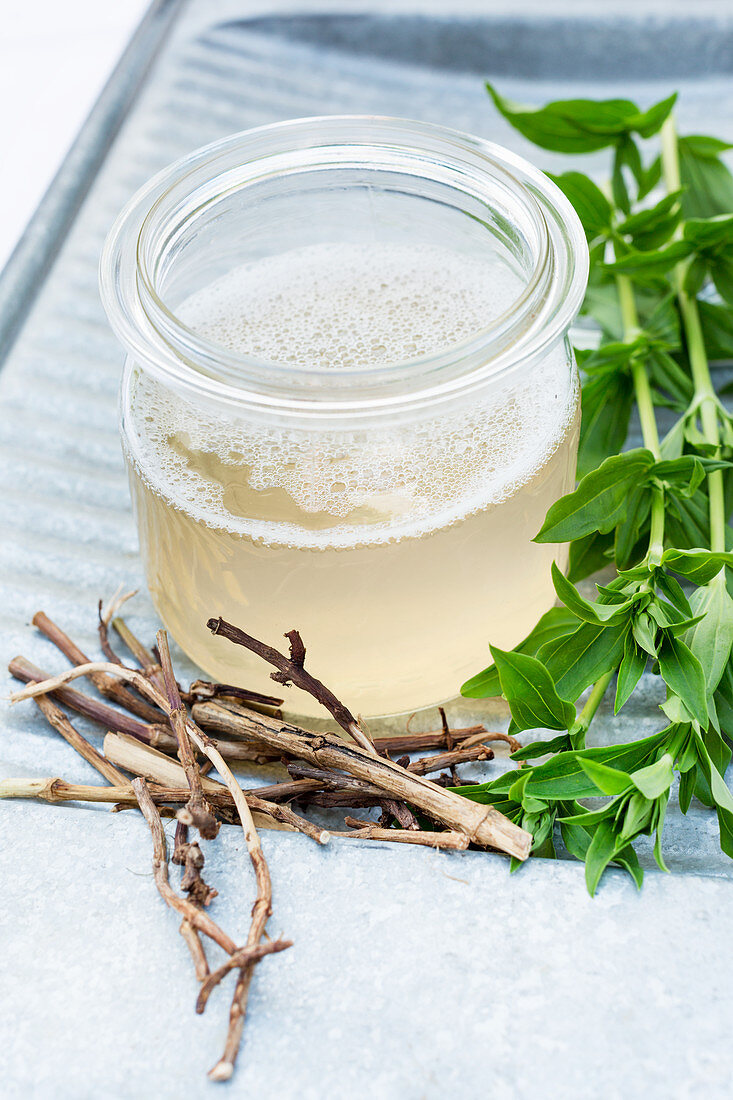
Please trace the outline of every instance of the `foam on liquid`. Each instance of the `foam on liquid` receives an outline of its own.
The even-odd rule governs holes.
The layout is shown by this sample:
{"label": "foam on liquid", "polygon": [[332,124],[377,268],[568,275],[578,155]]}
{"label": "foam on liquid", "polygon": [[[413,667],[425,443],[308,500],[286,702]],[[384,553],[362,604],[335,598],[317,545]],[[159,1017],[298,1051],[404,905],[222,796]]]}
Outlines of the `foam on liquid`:
{"label": "foam on liquid", "polygon": [[[563,347],[558,349],[526,381],[503,384],[481,403],[421,423],[375,428],[350,439],[343,433],[312,433],[218,421],[191,403],[171,398],[159,384],[140,374],[132,391],[132,421],[141,425],[132,442],[133,460],[154,491],[207,525],[282,544],[321,547],[381,542],[422,535],[510,497],[542,467],[569,429],[577,399]],[[211,340],[259,359],[304,368],[380,367],[438,352],[467,339],[509,309],[524,288],[520,277],[497,260],[482,260],[435,246],[342,243],[306,247],[237,268],[185,301],[178,310],[181,320]],[[246,494],[284,494],[290,505],[276,522],[255,520]],[[231,491],[237,480],[244,492]]]}

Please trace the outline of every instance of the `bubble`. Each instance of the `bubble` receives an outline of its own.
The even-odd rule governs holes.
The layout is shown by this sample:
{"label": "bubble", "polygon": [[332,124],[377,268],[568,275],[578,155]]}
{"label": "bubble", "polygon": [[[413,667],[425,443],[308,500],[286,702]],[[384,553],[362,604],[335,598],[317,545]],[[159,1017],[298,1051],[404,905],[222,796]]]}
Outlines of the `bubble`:
{"label": "bubble", "polygon": [[[424,535],[508,498],[541,468],[566,434],[578,397],[562,346],[527,377],[495,386],[490,394],[428,419],[387,428],[376,421],[368,431],[317,433],[248,422],[219,421],[201,405],[172,394],[152,379],[139,373],[132,390],[132,457],[142,476],[157,492],[204,523],[262,540],[313,546],[350,546]],[[304,247],[233,270],[185,301],[178,311],[185,323],[224,346],[269,361],[334,370],[377,366],[435,353],[481,329],[510,306],[523,288],[520,279],[496,260],[482,260],[437,247],[376,244],[360,246],[344,243]],[[231,513],[226,503],[240,488],[293,503],[294,522]],[[297,514],[331,516],[336,523],[315,530],[297,522]]]}

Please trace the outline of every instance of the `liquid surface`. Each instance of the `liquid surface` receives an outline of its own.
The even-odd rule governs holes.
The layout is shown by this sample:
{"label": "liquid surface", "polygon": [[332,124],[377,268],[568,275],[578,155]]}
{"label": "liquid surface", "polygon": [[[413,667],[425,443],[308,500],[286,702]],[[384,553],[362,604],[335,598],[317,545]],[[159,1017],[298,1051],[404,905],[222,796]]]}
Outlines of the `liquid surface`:
{"label": "liquid surface", "polygon": [[[462,681],[488,661],[488,643],[515,645],[554,600],[549,568],[556,549],[531,543],[550,504],[573,485],[577,437],[577,386],[563,347],[558,349],[528,377],[495,385],[489,394],[434,417],[400,424],[376,423],[367,431],[298,430],[215,417],[134,370],[126,391],[125,442],[149,585],[160,614],[182,647],[212,675],[262,690],[272,686],[262,664],[205,630],[206,619],[218,613],[277,646],[286,630],[297,627],[307,644],[311,669],[354,710],[368,716],[415,709],[456,695]],[[221,344],[305,371],[313,366],[335,370],[384,365],[441,350],[484,327],[516,301],[523,284],[508,268],[432,247],[330,245],[306,248],[235,271],[187,301],[179,311],[186,323]],[[294,712],[311,713],[314,705],[299,693],[287,701]]]}
{"label": "liquid surface", "polygon": [[306,370],[388,366],[429,355],[457,345],[483,329],[509,309],[523,291],[523,281],[503,263],[479,259],[434,246],[323,244],[300,248],[235,269],[184,302],[177,310],[180,319],[194,330],[229,349],[268,361]]}

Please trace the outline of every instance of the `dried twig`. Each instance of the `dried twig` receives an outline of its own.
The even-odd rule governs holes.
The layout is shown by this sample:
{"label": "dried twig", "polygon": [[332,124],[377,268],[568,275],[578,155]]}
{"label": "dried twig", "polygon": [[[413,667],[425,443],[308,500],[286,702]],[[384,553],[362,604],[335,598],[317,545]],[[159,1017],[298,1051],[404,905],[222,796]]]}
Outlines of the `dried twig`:
{"label": "dried twig", "polygon": [[368,839],[401,843],[417,844],[441,849],[460,850],[467,850],[469,843],[469,839],[465,834],[449,831],[431,832],[382,828],[370,822],[347,817],[344,822],[354,830],[347,832],[335,832],[334,836],[347,838]]}
{"label": "dried twig", "polygon": [[[252,815],[241,788],[230,769],[210,738],[191,721],[187,720],[187,732],[197,746],[213,763],[232,795],[241,823],[257,884],[257,897],[254,905],[247,945],[251,946],[260,942],[271,910],[271,880]],[[92,671],[106,671],[134,685],[143,695],[169,715],[173,709],[169,701],[152,682],[139,672],[109,663],[101,662],[95,665],[85,665],[53,678],[42,684],[31,684],[11,696],[12,702],[52,691],[81,675],[85,675]],[[229,1028],[223,1056],[209,1073],[213,1080],[228,1080],[233,1072],[243,1028],[248,993],[255,962],[250,962],[241,970],[231,1007]],[[154,804],[145,791],[148,805],[154,808]]]}
{"label": "dried twig", "polygon": [[[188,895],[190,901],[199,908],[209,904],[217,892],[206,884],[201,875],[204,862],[204,857],[197,843],[188,843],[188,826],[179,820],[176,826],[174,850],[172,856],[172,862],[184,866],[184,871],[181,882],[181,887]],[[210,970],[200,934],[184,916],[178,930],[189,948],[193,961],[196,978],[200,983],[208,976]]]}
{"label": "dried twig", "polygon": [[528,858],[532,835],[515,825],[494,808],[475,803],[410,772],[388,760],[370,754],[357,746],[348,744],[333,734],[315,734],[253,713],[245,718],[239,710],[236,714],[217,701],[194,705],[193,715],[197,722],[217,728],[217,723],[239,727],[242,736],[250,735],[290,755],[321,767],[345,771],[374,785],[389,796],[408,802],[455,831],[463,832],[475,843],[481,846],[498,848],[521,859]]}
{"label": "dried twig", "polygon": [[269,954],[278,953],[292,946],[292,941],[279,939],[271,940],[266,943],[241,948],[236,952],[217,970],[213,972],[204,980],[196,1002],[196,1011],[199,1015],[204,1012],[207,1002],[212,991],[232,969],[240,968],[258,961]]}
{"label": "dried twig", "polygon": [[160,664],[152,652],[143,645],[122,618],[114,617],[111,624],[123,642],[139,664],[144,675],[154,683],[164,692],[164,683]]}
{"label": "dried twig", "polygon": [[362,748],[371,753],[375,751],[372,743],[348,708],[319,680],[304,669],[306,650],[298,631],[292,630],[285,634],[290,644],[290,658],[219,617],[209,619],[207,625],[214,635],[220,635],[256,654],[275,667],[277,671],[270,674],[272,679],[286,686],[291,682],[315,698],[332,715],[335,720]]}
{"label": "dried twig", "polygon": [[[436,749],[445,749],[449,747],[446,740],[445,731],[441,729],[440,731],[430,731],[423,733],[411,733],[374,738],[374,746],[382,756],[385,752],[399,754]],[[454,746],[462,745],[467,738],[478,735],[485,735],[489,740],[493,737],[482,724],[478,724],[469,727],[454,729],[449,733]]]}
{"label": "dried twig", "polygon": [[179,897],[170,886],[168,875],[166,838],[159,813],[143,779],[137,778],[131,784],[141,810],[150,828],[153,840],[153,871],[156,885],[161,896],[167,905],[183,915],[192,927],[210,937],[230,955],[237,951],[237,945],[210,917],[199,909],[190,900]]}
{"label": "dried twig", "polygon": [[186,713],[181,700],[172,667],[166,632],[162,630],[157,633],[158,646],[161,657],[161,666],[170,709],[169,718],[178,743],[178,752],[191,792],[191,797],[184,810],[179,812],[179,818],[187,824],[193,824],[204,839],[214,839],[219,831],[219,824],[205,798],[202,785],[202,780],[187,728]]}
{"label": "dried twig", "polygon": [[41,696],[36,698],[34,702],[52,727],[88,762],[113,786],[127,784],[127,777],[107,759],[77,731],[67,717],[48,696]]}
{"label": "dried twig", "polygon": [[404,829],[416,831],[420,831],[420,825],[416,817],[407,804],[403,801],[395,799],[381,797],[380,802],[385,813],[393,818]]}
{"label": "dried twig", "polygon": [[322,845],[328,844],[330,837],[330,832],[319,827],[297,814],[288,807],[260,798],[256,794],[246,793],[247,802],[252,809],[268,815],[275,819],[291,826],[298,831],[303,833]]}
{"label": "dried twig", "polygon": [[461,747],[466,748],[473,746],[474,744],[486,742],[503,742],[508,744],[511,753],[518,751],[521,747],[521,742],[511,735],[500,732],[487,732],[482,735],[477,734],[466,738],[462,743]]}
{"label": "dried twig", "polygon": [[113,650],[108,637],[109,622],[116,613],[128,600],[136,595],[137,590],[133,590],[126,593],[122,592],[121,585],[105,609],[102,600],[98,601],[98,633],[102,650],[108,660],[118,664],[123,663]]}
{"label": "dried twig", "polygon": [[[272,890],[269,871],[251,813],[245,797],[236,779],[208,736],[192,722],[189,731],[196,744],[211,760],[232,794],[240,819],[256,880],[257,890],[247,942],[249,947],[258,945],[264,933],[266,924],[271,912]],[[233,1072],[240,1045],[246,1010],[249,989],[257,960],[253,959],[244,964],[240,972],[230,1009],[229,1027],[222,1056],[209,1073],[210,1079],[219,1081],[228,1080]]]}
{"label": "dried twig", "polygon": [[[71,784],[59,777],[39,778],[11,778],[0,780],[0,799],[35,799],[51,803],[86,802],[94,804],[112,804],[121,807],[138,806],[137,799],[130,783],[126,781],[124,786],[104,786]],[[288,831],[306,831],[292,824],[293,820],[304,821],[295,814],[285,822],[279,812],[283,807],[247,793],[247,800],[252,799],[264,807],[261,814],[254,804],[253,811],[256,826],[265,829],[284,829]],[[151,800],[164,811],[168,804],[185,803],[191,795],[188,786],[166,787],[155,785],[148,788]],[[206,793],[208,798],[222,813],[234,808],[234,801],[229,791],[222,785],[218,791]],[[308,823],[311,829],[317,828]],[[319,835],[319,843],[323,842]]]}
{"label": "dried twig", "polygon": [[[298,761],[286,765],[289,774],[299,780],[313,780],[313,791],[329,790],[334,791],[344,791],[362,795],[366,795],[381,801],[384,793],[375,785],[342,773],[314,767]],[[308,788],[303,788],[303,794],[308,794]]]}
{"label": "dried twig", "polygon": [[[106,728],[130,735],[155,746],[176,748],[175,739],[169,730],[158,724],[146,723],[128,714],[118,710],[73,688],[63,685],[48,693],[77,712],[96,721]],[[40,669],[22,656],[18,656],[9,662],[8,669],[15,678],[26,683],[40,683],[49,680],[49,674]]]}
{"label": "dried twig", "polygon": [[440,771],[446,767],[453,767],[462,763],[482,761],[489,761],[495,757],[492,749],[483,744],[465,747],[461,746],[450,751],[432,756],[424,757],[406,764],[406,769],[414,774],[425,775]]}
{"label": "dried twig", "polygon": [[[91,673],[89,678],[100,693],[116,702],[127,710],[149,722],[159,721],[160,716],[150,704],[132,694],[124,685],[112,677],[103,673]],[[34,615],[32,622],[67,658],[75,666],[90,664],[89,658],[57,624],[41,611]]]}
{"label": "dried twig", "polygon": [[232,685],[201,680],[197,680],[191,683],[188,694],[192,702],[209,700],[223,696],[238,699],[249,705],[255,705],[273,709],[277,709],[285,702],[282,698],[268,695]]}

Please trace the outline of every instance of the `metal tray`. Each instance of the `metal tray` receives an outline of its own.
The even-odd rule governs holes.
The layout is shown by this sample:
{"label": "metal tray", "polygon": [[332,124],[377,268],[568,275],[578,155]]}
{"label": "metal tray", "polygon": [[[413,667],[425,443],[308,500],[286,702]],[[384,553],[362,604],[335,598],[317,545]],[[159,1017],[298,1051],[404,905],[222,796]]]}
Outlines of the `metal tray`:
{"label": "metal tray", "polygon": [[[116,396],[122,357],[97,301],[96,262],[105,232],[128,195],[157,169],[196,146],[245,127],[302,115],[373,112],[423,118],[480,133],[557,168],[561,158],[538,155],[497,116],[482,88],[483,77],[497,78],[506,94],[531,101],[571,94],[621,94],[649,102],[678,87],[680,128],[733,139],[733,12],[713,2],[608,3],[496,2],[428,2],[257,2],[160,0],[153,4],[0,279],[0,629],[6,659],[19,652],[56,671],[59,657],[27,624],[39,607],[65,625],[83,647],[96,653],[94,622],[98,597],[143,584],[116,428]],[[733,1012],[731,864],[718,850],[715,818],[700,806],[684,818],[671,806],[666,849],[671,877],[650,870],[641,895],[619,871],[608,874],[594,902],[587,897],[579,863],[533,861],[511,879],[504,859],[479,853],[444,854],[336,840],[322,851],[304,837],[274,833],[263,836],[275,883],[274,932],[284,931],[297,946],[259,968],[241,1062],[229,1092],[244,1096],[255,1088],[288,1097],[416,1097],[600,1095],[604,1097],[731,1095],[733,1062],[725,1024]],[[16,803],[3,805],[3,989],[0,1023],[6,1097],[208,1096],[203,1070],[218,1056],[228,996],[220,993],[203,1019],[193,1016],[194,981],[174,915],[163,910],[150,878],[149,837],[138,815]],[[74,782],[96,782],[97,776],[25,706],[0,712],[1,776],[60,775]],[[231,929],[245,927],[252,894],[248,862],[236,830],[227,830],[208,857],[220,920]],[[593,737],[605,741],[641,736],[658,727],[658,684],[651,678],[619,719],[602,710]],[[452,716],[505,721],[500,705],[456,702]],[[141,593],[130,617],[145,638],[156,629],[152,608]],[[599,171],[600,160],[578,158],[578,167]]]}

